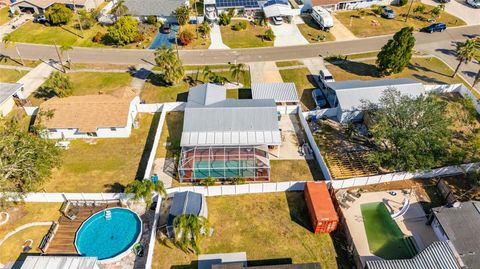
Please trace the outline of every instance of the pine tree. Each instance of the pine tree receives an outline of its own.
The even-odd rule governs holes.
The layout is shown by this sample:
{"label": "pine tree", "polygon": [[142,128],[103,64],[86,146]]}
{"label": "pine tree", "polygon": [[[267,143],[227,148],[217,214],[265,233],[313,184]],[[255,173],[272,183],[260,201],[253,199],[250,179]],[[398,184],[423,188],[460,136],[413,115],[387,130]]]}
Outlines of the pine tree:
{"label": "pine tree", "polygon": [[381,74],[382,75],[389,75],[393,73],[398,73],[402,71],[408,64],[412,56],[412,51],[415,43],[415,39],[413,36],[413,27],[405,27],[395,34],[392,39],[389,40],[386,45],[383,46],[380,52],[377,57],[377,67]]}

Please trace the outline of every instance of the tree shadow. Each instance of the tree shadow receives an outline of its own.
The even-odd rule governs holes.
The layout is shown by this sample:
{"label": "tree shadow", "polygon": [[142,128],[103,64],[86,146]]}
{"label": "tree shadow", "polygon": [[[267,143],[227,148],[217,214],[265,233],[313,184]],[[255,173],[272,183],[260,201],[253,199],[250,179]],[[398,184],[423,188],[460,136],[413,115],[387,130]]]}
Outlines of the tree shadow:
{"label": "tree shadow", "polygon": [[409,63],[407,66],[407,68],[415,71],[421,70],[421,71],[433,73],[443,76],[448,77],[449,75],[450,74],[441,73],[436,71],[429,68],[427,68],[418,64],[413,64]]}
{"label": "tree shadow", "polygon": [[61,29],[74,35],[78,37],[82,38],[82,36],[78,34],[63,26],[59,26]]}
{"label": "tree shadow", "polygon": [[155,137],[155,134],[159,125],[160,113],[155,113],[151,123],[147,138],[142,154],[138,167],[136,174],[135,179],[140,180],[144,179],[145,175],[145,172],[147,168],[149,158],[152,150]]}
{"label": "tree shadow", "polygon": [[276,259],[271,259],[255,260],[251,260],[247,261],[247,263],[248,267],[265,266],[285,265],[293,264],[291,263],[293,262],[291,258],[274,258]]}
{"label": "tree shadow", "polygon": [[155,86],[164,87],[172,86],[164,80],[166,79],[165,78],[163,74],[153,73],[151,73],[148,77],[149,81]]}
{"label": "tree shadow", "polygon": [[11,57],[6,55],[0,54],[0,62],[5,62],[5,63],[9,60],[14,62],[18,64],[18,65],[22,65],[23,64],[19,61]]}
{"label": "tree shadow", "polygon": [[461,73],[470,78],[475,78],[475,77],[477,73],[478,72],[468,71],[462,71]]}
{"label": "tree shadow", "polygon": [[438,84],[447,84],[444,81],[437,79],[424,75],[417,74],[413,74],[413,78],[414,77],[419,80],[427,83]]}
{"label": "tree shadow", "polygon": [[456,56],[456,51],[453,49],[448,49],[441,48],[434,50],[437,51],[443,54],[451,56]]}
{"label": "tree shadow", "polygon": [[125,189],[125,185],[122,184],[118,182],[117,182],[110,184],[106,184],[104,185],[105,189],[106,192],[111,193],[123,193]]}
{"label": "tree shadow", "polygon": [[344,60],[340,62],[334,63],[333,64],[347,72],[358,76],[363,76],[380,77],[380,74],[375,65],[361,62],[357,62],[348,60]]}
{"label": "tree shadow", "polygon": [[289,209],[290,216],[291,220],[308,230],[311,231],[313,230],[308,216],[309,216],[308,210],[306,204],[304,200],[304,196],[303,192],[297,192],[289,191],[285,193]]}
{"label": "tree shadow", "polygon": [[55,92],[51,89],[44,87],[39,87],[34,93],[34,97],[38,99],[47,100],[56,96]]}

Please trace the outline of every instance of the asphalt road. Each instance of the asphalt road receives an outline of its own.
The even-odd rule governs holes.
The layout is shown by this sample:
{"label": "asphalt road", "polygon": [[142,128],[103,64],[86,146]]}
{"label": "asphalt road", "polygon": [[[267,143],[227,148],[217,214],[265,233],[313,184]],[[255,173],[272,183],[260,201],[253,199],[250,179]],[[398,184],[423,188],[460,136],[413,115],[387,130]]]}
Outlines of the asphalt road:
{"label": "asphalt road", "polygon": [[[379,50],[392,36],[380,36],[349,41],[329,42],[318,44],[285,47],[218,50],[180,50],[179,55],[185,64],[216,64],[240,62],[277,61],[341,54],[348,54]],[[451,28],[441,33],[428,34],[424,33],[415,33],[416,43],[416,49],[437,55],[451,66],[455,68],[456,62],[453,44],[457,41],[462,41],[469,37],[480,36],[480,25]],[[96,48],[85,48],[75,47],[69,54],[72,62],[93,63],[128,64],[134,65],[149,63],[154,63],[154,55],[152,50]],[[55,48],[50,45],[45,45],[21,43],[16,43],[24,59],[57,59]],[[468,76],[478,71],[478,64],[474,63],[464,66],[461,70],[462,75],[471,83],[474,79]],[[8,56],[17,57],[14,49],[1,46],[0,53]]]}

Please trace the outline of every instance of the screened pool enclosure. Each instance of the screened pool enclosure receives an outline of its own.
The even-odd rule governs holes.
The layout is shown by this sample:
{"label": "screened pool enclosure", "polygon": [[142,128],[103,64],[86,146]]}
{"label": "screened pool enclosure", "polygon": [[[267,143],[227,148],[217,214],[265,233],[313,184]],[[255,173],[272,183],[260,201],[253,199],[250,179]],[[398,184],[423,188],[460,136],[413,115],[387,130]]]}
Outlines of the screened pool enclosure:
{"label": "screened pool enclosure", "polygon": [[190,182],[203,179],[209,177],[213,177],[217,179],[231,179],[237,177],[241,177],[251,181],[268,181],[270,173],[270,165],[267,146],[235,146],[215,147],[183,147],[181,153],[179,167],[179,180],[182,182]]}

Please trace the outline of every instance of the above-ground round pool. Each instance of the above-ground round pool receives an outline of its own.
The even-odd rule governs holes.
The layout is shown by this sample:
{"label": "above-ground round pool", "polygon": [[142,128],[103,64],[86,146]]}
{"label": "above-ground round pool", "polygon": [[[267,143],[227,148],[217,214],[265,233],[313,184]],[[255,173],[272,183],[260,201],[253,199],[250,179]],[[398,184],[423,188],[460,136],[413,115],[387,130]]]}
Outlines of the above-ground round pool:
{"label": "above-ground round pool", "polygon": [[[92,256],[96,257],[100,260],[112,259],[125,253],[140,239],[142,223],[138,215],[129,209],[121,208],[110,208],[99,212],[91,216],[83,223],[77,232],[75,240],[75,245],[79,254],[83,256]],[[109,218],[107,211],[112,212]]]}

